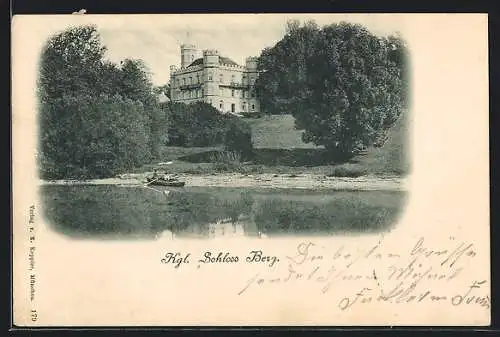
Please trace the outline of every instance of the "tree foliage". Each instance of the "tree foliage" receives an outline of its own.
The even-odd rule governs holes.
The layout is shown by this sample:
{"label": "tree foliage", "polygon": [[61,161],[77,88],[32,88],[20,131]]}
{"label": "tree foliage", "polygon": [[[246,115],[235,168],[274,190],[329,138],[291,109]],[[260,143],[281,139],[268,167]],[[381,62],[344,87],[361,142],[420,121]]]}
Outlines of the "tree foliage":
{"label": "tree foliage", "polygon": [[64,31],[50,38],[43,49],[40,60],[38,81],[40,138],[39,147],[40,169],[42,178],[87,178],[108,176],[141,164],[150,159],[152,153],[156,151],[154,139],[155,121],[161,118],[147,70],[140,60],[124,60],[119,66],[104,59],[106,48],[101,42],[99,34],[95,26],[77,26]]}
{"label": "tree foliage", "polygon": [[287,27],[287,35],[273,47],[263,50],[259,60],[259,68],[261,72],[256,84],[262,109],[269,113],[290,113],[295,117],[297,129],[304,129],[303,141],[325,146],[336,159],[347,159],[361,149],[372,145],[385,134],[401,115],[406,103],[408,78],[406,72],[407,51],[403,40],[398,36],[377,37],[360,25],[343,22],[319,28],[312,20],[301,26],[295,21],[290,21]]}
{"label": "tree foliage", "polygon": [[64,96],[54,100],[49,104],[43,105],[40,112],[44,117],[41,127],[43,131],[41,137],[41,162],[43,177],[58,178],[98,178],[107,177],[122,171],[131,169],[150,159],[149,144],[150,135],[147,128],[143,127],[146,123],[146,116],[144,112],[144,107],[140,102],[122,98],[119,94],[111,97],[103,94],[98,97],[79,95]]}
{"label": "tree foliage", "polygon": [[168,145],[179,146],[199,147],[215,145],[223,143],[227,117],[223,115],[215,108],[209,104],[200,102],[190,104],[178,103],[169,103],[164,105],[167,116],[168,126],[167,130],[168,138]]}
{"label": "tree foliage", "polygon": [[224,145],[225,149],[230,152],[237,152],[242,158],[251,159],[253,146],[251,136],[251,129],[247,122],[234,116],[221,114],[218,110],[211,105],[203,102],[199,102],[188,104],[175,102],[162,105],[166,114],[168,139],[167,145],[173,146],[200,147]]}
{"label": "tree foliage", "polygon": [[121,62],[121,80],[120,87],[122,95],[131,99],[142,102],[146,105],[152,105],[155,103],[154,90],[152,82],[150,78],[150,72],[149,70],[142,60],[125,59],[125,60]]}
{"label": "tree foliage", "polygon": [[38,87],[42,104],[48,100],[76,93],[93,96],[105,93],[112,88],[109,85],[113,78],[116,69],[110,64],[103,65],[103,59],[106,49],[101,43],[99,34],[94,26],[84,26],[71,28],[50,38],[45,45],[41,55]]}
{"label": "tree foliage", "polygon": [[226,130],[224,140],[224,146],[226,151],[235,152],[240,155],[242,159],[247,160],[253,158],[253,149],[252,134],[250,126],[243,119],[235,118],[230,118],[227,122]]}

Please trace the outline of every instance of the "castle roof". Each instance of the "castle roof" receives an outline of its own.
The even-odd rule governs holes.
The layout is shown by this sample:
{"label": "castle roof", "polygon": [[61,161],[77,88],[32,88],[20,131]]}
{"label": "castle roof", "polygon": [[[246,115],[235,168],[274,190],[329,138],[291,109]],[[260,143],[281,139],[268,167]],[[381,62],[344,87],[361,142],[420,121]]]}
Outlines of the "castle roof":
{"label": "castle roof", "polygon": [[236,62],[229,58],[225,57],[222,57],[222,55],[219,59],[220,64],[239,65]]}
{"label": "castle roof", "polygon": [[200,65],[203,64],[203,58],[199,58],[195,60],[190,64],[189,64],[187,68],[194,66]]}
{"label": "castle roof", "polygon": [[[227,57],[220,56],[219,59],[219,64],[224,65],[238,65],[236,62],[231,59]],[[192,66],[202,65],[203,63],[203,58],[199,58],[195,60],[186,68],[188,68]]]}

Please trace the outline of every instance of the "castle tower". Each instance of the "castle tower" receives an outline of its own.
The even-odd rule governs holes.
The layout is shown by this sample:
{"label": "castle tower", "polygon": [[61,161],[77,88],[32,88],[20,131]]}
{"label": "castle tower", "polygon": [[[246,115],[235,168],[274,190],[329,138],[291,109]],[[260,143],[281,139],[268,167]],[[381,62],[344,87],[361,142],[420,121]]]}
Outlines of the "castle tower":
{"label": "castle tower", "polygon": [[203,62],[205,67],[219,67],[219,52],[216,50],[204,50],[203,53]]}
{"label": "castle tower", "polygon": [[175,82],[175,73],[178,69],[177,66],[173,65],[171,65],[170,68],[170,97],[174,99],[177,98],[176,95],[177,86]]}
{"label": "castle tower", "polygon": [[249,106],[249,112],[256,112],[260,110],[260,106],[257,97],[254,85],[258,75],[258,57],[248,57],[246,60],[246,70],[248,78],[249,90],[250,96],[248,100]]}
{"label": "castle tower", "polygon": [[248,72],[257,72],[258,60],[258,58],[256,57],[248,57],[246,60],[246,67]]}
{"label": "castle tower", "polygon": [[246,70],[248,78],[248,82],[250,86],[253,86],[257,77],[258,58],[256,57],[250,57],[246,58]]}
{"label": "castle tower", "polygon": [[180,48],[181,48],[181,68],[185,68],[188,66],[195,60],[197,51],[196,46],[193,44],[182,44]]}
{"label": "castle tower", "polygon": [[219,52],[216,50],[203,50],[203,79],[205,91],[205,100],[216,108],[220,108],[220,102],[215,102],[216,98],[219,94],[219,85],[218,81],[219,75]]}

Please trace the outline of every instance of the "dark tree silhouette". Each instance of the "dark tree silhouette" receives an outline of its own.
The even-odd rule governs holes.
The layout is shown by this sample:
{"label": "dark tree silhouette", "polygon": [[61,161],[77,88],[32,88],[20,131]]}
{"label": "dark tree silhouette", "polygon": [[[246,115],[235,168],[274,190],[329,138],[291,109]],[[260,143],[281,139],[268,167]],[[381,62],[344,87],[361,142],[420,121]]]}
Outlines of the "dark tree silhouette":
{"label": "dark tree silhouette", "polygon": [[140,61],[126,60],[119,66],[104,60],[105,47],[101,43],[99,34],[95,26],[77,26],[64,31],[50,38],[42,51],[39,67],[38,89],[39,101],[39,163],[41,177],[50,179],[106,177],[142,164],[150,159],[151,151],[154,143],[151,136],[154,117],[157,108],[148,74]]}
{"label": "dark tree silhouette", "polygon": [[361,150],[372,145],[384,137],[389,128],[393,126],[405,108],[407,93],[406,57],[407,53],[403,40],[397,36],[377,37],[360,25],[342,22],[320,28],[312,20],[301,26],[295,21],[290,21],[287,27],[287,35],[273,47],[263,50],[259,60],[260,76],[256,83],[262,109],[270,113],[291,113],[295,118],[297,128],[304,130],[303,141],[325,146],[334,160],[347,160]]}

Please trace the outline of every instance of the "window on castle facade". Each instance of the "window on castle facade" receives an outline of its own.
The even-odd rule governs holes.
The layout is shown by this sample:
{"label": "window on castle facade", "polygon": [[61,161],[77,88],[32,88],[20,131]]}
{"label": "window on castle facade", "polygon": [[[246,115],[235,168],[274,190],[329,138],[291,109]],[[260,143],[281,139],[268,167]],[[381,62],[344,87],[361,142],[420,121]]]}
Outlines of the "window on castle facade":
{"label": "window on castle facade", "polygon": [[255,110],[255,106],[256,105],[252,104],[252,110]]}
{"label": "window on castle facade", "polygon": [[253,90],[251,93],[251,97],[254,98],[255,97],[255,93]]}
{"label": "window on castle facade", "polygon": [[220,100],[220,102],[219,106],[222,111],[224,106],[223,101],[221,101]]}
{"label": "window on castle facade", "polygon": [[208,76],[208,80],[211,81],[213,80],[213,76],[212,73],[209,73]]}
{"label": "window on castle facade", "polygon": [[224,78],[223,74],[220,74],[220,83],[224,83]]}
{"label": "window on castle facade", "polygon": [[183,78],[183,85],[186,85],[186,78]]}
{"label": "window on castle facade", "polygon": [[246,102],[243,102],[242,105],[242,110],[245,111],[246,111]]}
{"label": "window on castle facade", "polygon": [[233,74],[231,78],[231,82],[233,83],[237,82],[235,80],[235,75]]}
{"label": "window on castle facade", "polygon": [[235,91],[233,90],[231,90],[231,96],[234,97],[235,95]]}

